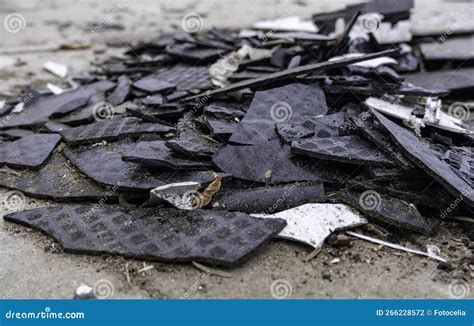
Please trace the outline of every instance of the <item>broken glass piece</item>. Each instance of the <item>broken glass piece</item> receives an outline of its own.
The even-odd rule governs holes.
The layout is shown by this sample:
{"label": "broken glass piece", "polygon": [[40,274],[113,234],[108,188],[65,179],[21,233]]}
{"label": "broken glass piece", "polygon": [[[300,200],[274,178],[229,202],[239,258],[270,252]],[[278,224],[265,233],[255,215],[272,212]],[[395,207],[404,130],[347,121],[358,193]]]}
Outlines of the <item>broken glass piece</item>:
{"label": "broken glass piece", "polygon": [[67,161],[61,153],[53,153],[51,157],[39,171],[26,170],[9,172],[10,171],[0,171],[0,185],[11,189],[15,189],[33,197],[51,199],[61,201],[71,201],[82,200],[97,201],[105,198],[111,200],[116,200],[119,193],[101,187],[94,182],[80,174],[78,170]]}
{"label": "broken glass piece", "polygon": [[409,131],[397,125],[386,118],[380,113],[373,111],[373,113],[382,126],[389,132],[393,140],[397,144],[407,157],[433,177],[456,197],[461,196],[461,198],[466,201],[469,206],[474,206],[474,195],[473,188],[461,178],[453,172],[448,164],[441,160],[432,152],[428,146],[424,144],[413,134]]}
{"label": "broken glass piece", "polygon": [[275,123],[282,122],[287,122],[296,124],[301,123],[310,118],[327,112],[327,108],[326,99],[322,90],[317,86],[313,86],[301,84],[290,84],[285,86],[264,91],[257,91],[248,110],[235,131],[229,140],[231,142],[241,144],[254,144],[259,142],[277,138],[275,127]]}
{"label": "broken glass piece", "polygon": [[325,197],[323,184],[319,183],[295,183],[286,185],[270,187],[261,187],[227,192],[215,199],[212,205],[213,209],[223,209],[229,211],[238,211],[248,213],[261,213],[270,214],[305,204],[305,203],[323,201]]}
{"label": "broken glass piece", "polygon": [[310,203],[270,215],[260,214],[250,214],[254,216],[268,219],[275,218],[279,218],[287,221],[287,226],[277,235],[279,237],[305,243],[315,248],[321,248],[326,238],[332,233],[338,230],[359,226],[368,222],[349,206],[342,204],[314,204]]}
{"label": "broken glass piece", "polygon": [[68,144],[75,145],[85,143],[92,143],[102,141],[108,141],[117,140],[124,137],[133,135],[137,136],[145,134],[164,134],[177,131],[175,129],[168,126],[155,123],[149,123],[133,117],[126,117],[122,118],[112,118],[114,119],[94,123],[65,130],[60,133]]}
{"label": "broken glass piece", "polygon": [[31,134],[14,141],[0,143],[0,165],[7,165],[13,167],[24,167],[34,169],[39,169],[51,154],[56,146],[60,141],[61,137],[57,134]]}
{"label": "broken glass piece", "polygon": [[131,150],[124,153],[122,159],[127,162],[132,162],[147,166],[160,167],[182,170],[207,170],[213,167],[211,161],[200,161],[187,158],[175,153],[165,145],[165,141],[143,141],[137,143]]}
{"label": "broken glass piece", "polygon": [[353,135],[351,136],[344,136],[327,138],[298,140],[291,143],[292,152],[302,155],[305,155],[325,160],[338,161],[345,163],[363,165],[372,165],[391,166],[392,162],[386,157],[384,153],[368,142],[359,136]]}
{"label": "broken glass piece", "polygon": [[232,266],[242,263],[250,253],[268,241],[283,229],[286,223],[280,219],[263,219],[252,217],[244,213],[204,210],[198,210],[190,212],[173,209],[137,209],[129,210],[115,206],[73,205],[64,205],[60,207],[46,207],[4,215],[5,220],[41,230],[59,242],[65,251],[77,253],[96,254],[116,254],[137,259],[155,260],[165,262],[184,262],[197,261]]}

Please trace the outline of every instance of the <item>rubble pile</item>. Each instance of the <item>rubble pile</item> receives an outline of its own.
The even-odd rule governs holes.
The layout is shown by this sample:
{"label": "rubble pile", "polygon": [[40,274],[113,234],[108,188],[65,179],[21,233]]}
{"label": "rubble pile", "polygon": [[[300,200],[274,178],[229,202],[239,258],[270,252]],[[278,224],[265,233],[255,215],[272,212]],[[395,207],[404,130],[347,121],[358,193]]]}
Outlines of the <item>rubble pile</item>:
{"label": "rubble pile", "polygon": [[[60,243],[66,252],[114,255],[168,262],[199,262],[230,266],[242,263],[250,254],[276,236],[303,243],[318,250],[333,232],[357,227],[370,235],[369,223],[396,234],[432,235],[445,220],[457,223],[471,236],[474,203],[473,88],[474,52],[461,49],[473,44],[471,35],[451,33],[442,41],[439,35],[413,35],[410,31],[411,1],[384,2],[378,1],[314,16],[311,21],[289,18],[257,23],[254,28],[237,31],[212,30],[195,34],[179,31],[129,48],[121,57],[111,57],[88,71],[68,77],[70,88],[47,87],[26,89],[20,96],[6,100],[0,109],[0,185],[34,197],[50,199],[57,205],[7,214],[3,219],[43,231]],[[65,77],[68,72],[50,61],[47,68]],[[351,232],[353,236],[372,241],[367,235]],[[425,254],[443,262],[437,255]]]}

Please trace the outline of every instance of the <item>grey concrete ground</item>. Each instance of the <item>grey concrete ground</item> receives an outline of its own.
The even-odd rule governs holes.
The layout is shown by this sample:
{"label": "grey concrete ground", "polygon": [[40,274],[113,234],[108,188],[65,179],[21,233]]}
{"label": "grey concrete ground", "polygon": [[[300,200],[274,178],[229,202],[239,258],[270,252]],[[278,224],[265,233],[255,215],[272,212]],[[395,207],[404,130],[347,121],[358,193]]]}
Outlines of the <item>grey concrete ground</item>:
{"label": "grey concrete ground", "polygon": [[[226,270],[232,274],[231,279],[207,275],[188,264],[169,265],[114,257],[65,254],[52,240],[38,232],[0,220],[0,297],[19,298],[71,298],[76,288],[83,283],[91,285],[100,283],[111,284],[113,298],[272,298],[271,285],[277,280],[285,280],[291,287],[291,298],[448,298],[453,295],[453,283],[462,280],[467,286],[465,295],[472,298],[473,292],[469,292],[473,274],[472,266],[468,265],[469,252],[463,243],[467,236],[453,223],[444,222],[434,237],[415,236],[404,244],[410,247],[424,249],[427,244],[434,244],[440,247],[442,255],[452,262],[456,270],[448,272],[437,269],[437,263],[429,259],[410,255],[357,240],[353,241],[350,247],[340,248],[325,246],[320,254],[308,263],[302,260],[312,251],[307,247],[280,240],[273,241],[256,252],[251,259],[240,267]],[[0,65],[0,97],[17,92],[29,84],[44,85],[49,82],[61,85],[62,81],[42,71],[42,64],[48,60],[67,64],[73,73],[88,68],[90,64],[112,55],[119,55],[131,40],[151,39],[160,33],[180,26],[182,17],[188,13],[198,13],[203,17],[206,29],[214,26],[230,28],[250,26],[254,21],[284,16],[288,11],[307,19],[312,13],[342,8],[347,1],[274,0],[254,1],[183,0],[165,1],[124,1],[120,2],[104,1],[52,1],[48,0],[14,1],[1,0],[0,17],[3,22],[7,14],[20,13],[25,20],[25,28],[17,33],[9,33],[0,25],[0,60],[5,66]],[[437,23],[433,25],[416,23],[418,29],[448,26],[471,4],[467,3],[443,3],[436,1],[419,1],[416,6],[415,16],[435,19]],[[9,190],[0,189],[0,216],[15,210],[54,204],[50,202],[28,198],[17,207],[13,208],[3,204]],[[83,50],[65,51],[51,50],[59,45],[87,37],[92,41],[92,47]],[[123,30],[102,30],[91,35],[83,29],[89,22],[94,26],[104,21],[122,24]],[[9,66],[6,62],[13,58],[25,63],[19,66]],[[120,48],[104,47],[106,43],[122,43]],[[328,263],[335,257],[342,259],[337,265]]]}

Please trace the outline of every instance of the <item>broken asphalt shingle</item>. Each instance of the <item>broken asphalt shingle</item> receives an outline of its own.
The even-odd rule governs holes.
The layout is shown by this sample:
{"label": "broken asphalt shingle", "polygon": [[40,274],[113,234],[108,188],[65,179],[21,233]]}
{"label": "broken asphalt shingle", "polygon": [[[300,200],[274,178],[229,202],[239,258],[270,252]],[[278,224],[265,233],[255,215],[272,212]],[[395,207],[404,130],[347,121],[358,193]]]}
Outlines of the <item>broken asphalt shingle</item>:
{"label": "broken asphalt shingle", "polygon": [[112,106],[116,106],[122,104],[126,99],[130,92],[131,79],[127,76],[125,75],[121,75],[117,80],[117,85],[115,89],[107,96],[107,102],[111,104]]}
{"label": "broken asphalt shingle", "polygon": [[452,170],[448,164],[437,157],[428,146],[424,144],[410,131],[399,126],[374,110],[372,112],[383,127],[390,133],[391,137],[408,158],[424,170],[434,178],[455,196],[463,199],[470,207],[474,206],[474,193],[473,189],[466,181],[461,178]]}
{"label": "broken asphalt shingle", "polygon": [[52,115],[63,107],[78,99],[83,99],[88,96],[91,96],[97,93],[102,93],[114,87],[115,83],[108,81],[101,81],[82,86],[77,89],[56,95],[41,96],[35,101],[26,104],[23,111],[12,115],[8,120],[3,122],[0,126],[0,128],[8,128],[13,127],[39,125],[45,123]]}
{"label": "broken asphalt shingle", "polygon": [[108,190],[95,183],[95,182],[81,175],[79,171],[67,161],[61,153],[53,153],[51,157],[39,171],[26,170],[18,171],[6,171],[0,172],[0,185],[11,189],[15,189],[33,197],[46,198],[61,201],[69,201],[84,200],[97,201],[106,197],[112,200],[116,200],[118,196],[117,192]]}
{"label": "broken asphalt shingle", "polygon": [[277,138],[275,127],[276,122],[285,122],[297,124],[301,123],[310,118],[327,112],[327,108],[326,99],[323,91],[317,86],[298,84],[296,83],[268,90],[256,92],[254,96],[251,104],[245,115],[228,141],[233,143],[244,144],[248,145]]}
{"label": "broken asphalt shingle", "polygon": [[344,190],[336,194],[337,199],[341,200],[347,204],[359,210],[369,217],[380,223],[388,226],[393,225],[400,228],[425,234],[431,234],[439,223],[434,219],[429,219],[422,216],[414,205],[403,201],[399,199],[381,195],[374,191],[369,190],[360,194]]}
{"label": "broken asphalt shingle", "polygon": [[34,169],[39,169],[51,154],[56,146],[60,141],[61,137],[57,134],[31,134],[11,142],[4,142],[0,144],[0,165],[7,165],[13,167],[24,167]]}
{"label": "broken asphalt shingle", "polygon": [[179,138],[171,140],[165,142],[165,145],[173,151],[189,158],[211,159],[214,154],[218,151],[218,144],[215,143],[203,137],[197,132],[182,132],[179,137]]}
{"label": "broken asphalt shingle", "polygon": [[166,146],[164,141],[143,141],[137,143],[131,150],[124,153],[122,157],[123,161],[139,163],[146,166],[159,167],[180,170],[207,170],[212,168],[212,162],[208,161],[201,161],[185,157],[178,154]]}
{"label": "broken asphalt shingle", "polygon": [[211,172],[203,171],[188,171],[182,170],[178,172],[169,169],[151,170],[139,164],[122,161],[122,155],[127,152],[133,149],[135,143],[124,140],[119,142],[106,145],[89,148],[65,148],[64,153],[69,160],[83,173],[99,183],[112,186],[116,186],[120,189],[135,191],[148,191],[161,185],[192,180],[205,184],[213,181],[214,177]]}
{"label": "broken asphalt shingle", "polygon": [[270,214],[305,204],[309,202],[316,202],[323,201],[325,197],[324,187],[322,183],[296,183],[286,185],[270,187],[262,187],[230,191],[219,196],[214,200],[213,209],[223,209],[229,211],[238,211],[248,213],[263,213]]}
{"label": "broken asphalt shingle", "polygon": [[301,66],[270,74],[260,77],[232,84],[226,87],[214,90],[186,98],[185,100],[190,101],[198,99],[203,97],[208,98],[218,95],[232,93],[247,88],[258,87],[269,82],[277,82],[294,78],[300,75],[317,72],[322,70],[340,67],[380,57],[394,55],[399,53],[399,49],[394,49],[368,54],[354,58],[346,58],[338,60],[324,62]]}
{"label": "broken asphalt shingle", "polygon": [[155,123],[144,122],[137,118],[131,117],[117,118],[119,117],[107,120],[73,128],[62,131],[61,134],[65,142],[72,145],[87,143],[92,143],[102,141],[109,141],[116,140],[128,136],[138,136],[144,134],[164,134],[177,131],[172,127]]}
{"label": "broken asphalt shingle", "polygon": [[238,146],[228,145],[219,150],[217,154],[213,156],[213,162],[223,171],[243,180],[272,183],[280,183],[302,181],[319,181],[320,177],[318,173],[314,173],[299,162],[291,159],[290,148],[288,145],[281,145],[279,139],[266,142],[261,142],[251,146]]}
{"label": "broken asphalt shingle", "polygon": [[244,213],[202,210],[189,212],[173,209],[139,209],[129,210],[114,206],[74,205],[65,205],[61,207],[46,207],[4,215],[5,220],[37,229],[56,239],[67,252],[98,254],[104,253],[122,255],[127,257],[168,262],[184,262],[199,261],[231,266],[237,265],[243,262],[251,252],[262,245],[283,229],[286,224],[282,219],[263,219],[252,217]]}
{"label": "broken asphalt shingle", "polygon": [[292,152],[303,155],[319,158],[324,160],[335,161],[352,164],[365,165],[392,166],[391,162],[383,153],[370,143],[359,136],[355,135],[345,136],[318,139],[316,138],[293,141],[291,145]]}

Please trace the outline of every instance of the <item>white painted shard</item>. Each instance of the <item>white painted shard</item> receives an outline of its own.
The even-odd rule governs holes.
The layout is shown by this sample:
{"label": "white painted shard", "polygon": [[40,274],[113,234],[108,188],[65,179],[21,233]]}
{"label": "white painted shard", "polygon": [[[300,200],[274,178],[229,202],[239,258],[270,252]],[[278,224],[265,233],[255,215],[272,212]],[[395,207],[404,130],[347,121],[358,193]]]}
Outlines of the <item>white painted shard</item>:
{"label": "white painted shard", "polygon": [[58,77],[63,78],[64,78],[67,76],[68,70],[67,66],[65,65],[50,61],[48,61],[44,64],[43,68],[47,71],[53,74]]}
{"label": "white painted shard", "polygon": [[156,188],[151,190],[150,195],[150,204],[153,205],[158,203],[163,200],[167,202],[175,207],[179,209],[188,210],[192,210],[196,208],[193,206],[194,198],[200,195],[198,191],[201,186],[202,185],[198,182],[191,181],[189,182],[173,183],[162,186]]}
{"label": "white painted shard", "polygon": [[269,30],[273,32],[278,31],[300,31],[318,33],[318,28],[311,20],[305,21],[300,18],[301,17],[293,16],[286,17],[280,18],[274,20],[270,20],[260,21],[254,24],[253,28],[258,29],[265,30]]}
{"label": "white painted shard", "polygon": [[263,214],[250,214],[253,216],[263,218],[281,218],[287,221],[287,226],[279,233],[278,237],[289,239],[305,243],[315,248],[320,248],[323,244],[326,238],[334,231],[358,226],[367,223],[367,220],[361,217],[359,213],[347,205],[343,204],[333,204],[315,203],[313,204],[307,204],[294,208],[273,214],[269,215]]}

